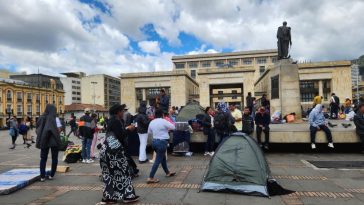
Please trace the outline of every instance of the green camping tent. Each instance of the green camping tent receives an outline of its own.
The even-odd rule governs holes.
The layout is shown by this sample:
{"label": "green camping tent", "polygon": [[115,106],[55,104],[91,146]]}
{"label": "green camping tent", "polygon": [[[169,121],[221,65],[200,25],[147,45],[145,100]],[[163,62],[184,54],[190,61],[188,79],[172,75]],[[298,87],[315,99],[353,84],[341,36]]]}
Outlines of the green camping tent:
{"label": "green camping tent", "polygon": [[202,183],[201,190],[206,191],[229,191],[239,193],[252,195],[269,196],[267,184],[270,176],[270,171],[267,163],[262,151],[255,141],[250,137],[241,133],[234,133],[233,136],[226,138],[217,149],[213,157],[210,162],[208,170]]}
{"label": "green camping tent", "polygon": [[182,108],[177,116],[176,121],[179,122],[188,122],[188,121],[196,118],[196,115],[203,114],[204,114],[204,109],[200,106],[198,102],[191,102]]}

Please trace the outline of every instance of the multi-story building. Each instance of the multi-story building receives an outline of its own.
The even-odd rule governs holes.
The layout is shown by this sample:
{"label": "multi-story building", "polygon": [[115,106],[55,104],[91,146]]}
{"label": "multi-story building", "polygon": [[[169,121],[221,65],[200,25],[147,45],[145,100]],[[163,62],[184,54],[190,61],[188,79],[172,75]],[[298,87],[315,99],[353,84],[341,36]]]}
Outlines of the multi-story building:
{"label": "multi-story building", "polygon": [[60,78],[61,81],[63,85],[63,88],[65,92],[65,105],[70,105],[74,103],[76,104],[80,104],[81,102],[81,95],[82,97],[81,90],[81,78],[86,76],[85,73],[81,72],[73,72],[69,73],[61,73],[66,76],[68,77],[64,77]]}
{"label": "multi-story building", "polygon": [[31,74],[27,75],[23,74],[25,75],[10,75],[10,78],[16,80],[24,81],[25,82],[31,86],[36,87],[47,88],[51,88],[51,80],[54,80],[55,82],[56,89],[61,90],[63,90],[63,85],[59,77],[46,75],[42,74]]}
{"label": "multi-story building", "polygon": [[84,104],[96,104],[104,106],[107,109],[116,104],[121,102],[120,99],[121,94],[120,93],[120,79],[110,76],[102,74],[95,75],[90,75],[81,79],[81,102]]}
{"label": "multi-story building", "polygon": [[57,109],[58,114],[64,114],[64,90],[57,88],[56,83],[53,79],[49,81],[50,86],[46,88],[42,87],[35,86],[23,81],[11,79],[0,78],[0,127],[4,126],[6,125],[6,121],[11,115],[15,115],[19,120],[27,116],[31,117],[35,121],[43,113],[46,105],[51,103],[55,105]]}

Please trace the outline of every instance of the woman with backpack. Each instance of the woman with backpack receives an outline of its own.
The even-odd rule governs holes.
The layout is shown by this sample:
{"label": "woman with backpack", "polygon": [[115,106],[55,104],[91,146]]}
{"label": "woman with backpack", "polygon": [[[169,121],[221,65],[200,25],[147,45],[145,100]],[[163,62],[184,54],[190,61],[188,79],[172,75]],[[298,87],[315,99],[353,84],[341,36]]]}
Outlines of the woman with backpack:
{"label": "woman with backpack", "polygon": [[12,116],[14,117],[11,117],[8,121],[10,129],[9,130],[9,135],[11,136],[12,140],[12,146],[8,149],[15,149],[16,145],[15,143],[19,133],[18,130],[18,124],[16,116]]}
{"label": "woman with backpack", "polygon": [[217,112],[215,116],[214,117],[214,126],[216,133],[219,137],[220,138],[219,143],[221,143],[224,139],[230,135],[230,133],[236,131],[236,127],[232,125],[236,122],[235,121],[230,112],[225,102],[219,102],[217,106]]}
{"label": "woman with backpack", "polygon": [[52,180],[55,174],[57,169],[58,159],[58,154],[59,148],[61,144],[60,134],[62,126],[60,123],[57,123],[56,116],[56,107],[51,104],[47,104],[44,114],[39,118],[36,124],[36,132],[37,136],[36,143],[36,147],[41,150],[40,171],[40,177],[41,177],[40,181],[44,183],[46,176],[46,166],[49,150],[51,150],[52,158],[51,172],[49,176],[47,176],[49,180]]}

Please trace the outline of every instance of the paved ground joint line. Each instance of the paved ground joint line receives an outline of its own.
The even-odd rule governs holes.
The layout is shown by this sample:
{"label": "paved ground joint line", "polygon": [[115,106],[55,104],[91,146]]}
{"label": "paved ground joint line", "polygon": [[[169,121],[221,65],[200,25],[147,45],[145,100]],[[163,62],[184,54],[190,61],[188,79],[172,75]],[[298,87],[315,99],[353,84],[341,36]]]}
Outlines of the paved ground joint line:
{"label": "paved ground joint line", "polygon": [[32,202],[25,204],[28,205],[42,205],[47,203],[68,192],[70,190],[57,190],[45,196],[39,198]]}

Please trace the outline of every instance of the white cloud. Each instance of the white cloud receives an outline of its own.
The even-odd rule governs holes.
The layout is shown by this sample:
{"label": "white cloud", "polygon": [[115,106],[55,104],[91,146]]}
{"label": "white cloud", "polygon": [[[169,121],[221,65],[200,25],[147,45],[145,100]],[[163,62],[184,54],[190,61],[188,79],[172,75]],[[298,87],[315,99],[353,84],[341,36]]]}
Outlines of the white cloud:
{"label": "white cloud", "polygon": [[153,54],[159,54],[160,52],[160,45],[158,41],[140,41],[142,42],[138,42],[138,45],[143,52]]}
{"label": "white cloud", "polygon": [[[226,48],[238,51],[243,50],[268,49],[276,47],[276,29],[286,19],[292,28],[293,47],[292,56],[297,59],[322,60],[352,59],[364,54],[364,24],[361,17],[364,9],[364,1],[360,0],[320,0],[316,1],[296,0],[198,0],[154,0],[134,1],[104,0],[110,10],[110,14],[103,13],[98,9],[75,0],[38,0],[0,0],[0,65],[15,65],[19,71],[37,72],[38,66],[43,73],[52,74],[70,71],[83,71],[89,73],[105,73],[117,76],[122,72],[132,72],[162,70],[168,70],[172,69],[171,57],[173,52],[191,54],[218,52]],[[188,46],[192,50],[186,50],[185,43],[190,45],[195,42],[183,42],[179,37],[181,32],[193,35],[201,42],[195,46]],[[152,25],[157,35],[168,43],[168,45],[156,41],[155,37],[143,30],[146,25]],[[139,54],[138,48],[147,54]],[[164,50],[169,44],[172,48]],[[101,23],[93,20],[100,19]]]}

